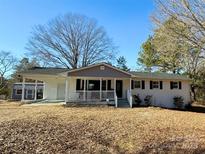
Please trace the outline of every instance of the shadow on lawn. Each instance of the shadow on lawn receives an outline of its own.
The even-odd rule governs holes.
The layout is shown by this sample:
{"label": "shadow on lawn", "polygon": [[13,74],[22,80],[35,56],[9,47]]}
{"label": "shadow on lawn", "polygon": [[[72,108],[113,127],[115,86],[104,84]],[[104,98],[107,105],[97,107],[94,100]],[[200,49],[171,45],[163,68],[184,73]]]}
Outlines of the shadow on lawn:
{"label": "shadow on lawn", "polygon": [[95,107],[100,108],[113,108],[114,106],[115,105],[107,104],[100,104],[102,105],[96,104],[86,104],[72,103],[68,103],[70,104],[65,104],[62,106],[69,108],[75,108],[73,107],[78,108],[86,108],[90,107],[97,108]]}
{"label": "shadow on lawn", "polygon": [[[102,105],[94,104],[84,104],[73,103],[69,104],[66,104],[62,106],[66,107],[70,108],[68,107],[74,108],[72,107],[79,108],[88,108],[90,107],[97,108],[95,107],[100,108],[112,108],[116,107],[114,105],[106,104]],[[199,105],[194,105],[192,106],[187,109],[176,109],[178,108],[173,109],[160,107],[161,108],[170,110],[181,111],[190,112],[201,113],[205,113],[205,106]],[[133,108],[143,108],[150,107],[148,106],[144,106],[140,105],[142,106],[133,106]],[[151,107],[156,107],[160,108],[158,106],[149,106]]]}
{"label": "shadow on lawn", "polygon": [[205,106],[197,106],[196,105],[192,106],[189,110],[188,108],[187,111],[199,113],[205,113]]}
{"label": "shadow on lawn", "polygon": [[138,153],[161,153],[166,151],[166,153],[194,153],[198,154],[199,153],[203,153],[205,152],[205,148],[201,147],[201,146],[194,142],[192,143],[190,143],[187,145],[183,143],[187,140],[183,138],[176,138],[174,139],[168,139],[162,142],[159,142],[149,143],[143,147],[141,151]]}
{"label": "shadow on lawn", "polygon": [[[156,107],[164,109],[172,110],[179,111],[183,111],[188,112],[186,111],[190,112],[201,113],[205,113],[205,106],[199,105],[194,105],[186,109],[171,108],[160,107],[156,106],[149,106],[151,107]],[[149,107],[147,106],[133,106],[133,108],[144,108]]]}
{"label": "shadow on lawn", "polygon": [[171,108],[173,109],[167,108],[163,108],[165,109],[179,111],[189,112],[200,113],[205,113],[205,106],[199,106],[195,105],[188,108],[189,109],[185,109]]}

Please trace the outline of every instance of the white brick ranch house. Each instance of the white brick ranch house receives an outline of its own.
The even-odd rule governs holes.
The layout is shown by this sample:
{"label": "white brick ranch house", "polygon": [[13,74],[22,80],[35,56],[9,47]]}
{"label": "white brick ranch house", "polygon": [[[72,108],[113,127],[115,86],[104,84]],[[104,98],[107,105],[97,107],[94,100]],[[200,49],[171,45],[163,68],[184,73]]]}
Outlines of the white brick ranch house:
{"label": "white brick ranch house", "polygon": [[[23,80],[21,88],[21,100],[26,102],[25,95],[25,91],[26,79],[30,79],[38,81],[43,81],[43,100],[49,100],[47,101],[57,100],[61,100],[67,102],[86,103],[90,103],[101,104],[111,102],[117,107],[122,103],[127,103],[131,108],[134,103],[133,95],[138,95],[142,101],[143,105],[144,98],[148,95],[152,95],[151,101],[152,105],[156,106],[160,106],[170,108],[174,108],[173,99],[175,96],[179,96],[183,97],[185,105],[191,101],[190,94],[190,79],[185,76],[173,74],[163,73],[156,73],[134,72],[126,72],[116,68],[108,64],[104,63],[99,63],[89,66],[76,69],[70,70],[63,68],[34,68],[27,71],[22,72]],[[34,98],[36,99],[36,92],[34,91]]]}

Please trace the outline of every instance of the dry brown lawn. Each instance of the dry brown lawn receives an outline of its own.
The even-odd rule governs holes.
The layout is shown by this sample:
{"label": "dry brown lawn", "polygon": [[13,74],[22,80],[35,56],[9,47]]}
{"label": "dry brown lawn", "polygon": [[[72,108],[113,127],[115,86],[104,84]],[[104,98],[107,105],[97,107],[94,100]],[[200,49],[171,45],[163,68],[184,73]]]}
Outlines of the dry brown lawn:
{"label": "dry brown lawn", "polygon": [[178,111],[156,108],[117,109],[110,107],[79,107],[49,106],[23,106],[16,103],[0,103],[0,153],[159,153],[200,153],[205,152],[205,113],[197,113],[185,111]]}

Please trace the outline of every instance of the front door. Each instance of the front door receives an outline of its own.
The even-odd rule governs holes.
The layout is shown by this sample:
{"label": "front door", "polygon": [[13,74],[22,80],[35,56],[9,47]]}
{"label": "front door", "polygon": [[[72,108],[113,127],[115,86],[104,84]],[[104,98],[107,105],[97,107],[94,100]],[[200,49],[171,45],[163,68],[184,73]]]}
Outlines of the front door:
{"label": "front door", "polygon": [[123,81],[121,80],[116,80],[116,93],[118,98],[122,98],[122,93],[123,89],[122,91],[123,87]]}

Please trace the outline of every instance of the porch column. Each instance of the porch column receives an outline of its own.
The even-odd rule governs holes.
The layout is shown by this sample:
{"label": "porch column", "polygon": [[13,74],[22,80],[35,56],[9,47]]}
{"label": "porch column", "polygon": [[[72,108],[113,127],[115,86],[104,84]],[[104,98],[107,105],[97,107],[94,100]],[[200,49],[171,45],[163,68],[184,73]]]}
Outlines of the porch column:
{"label": "porch column", "polygon": [[132,88],[132,79],[130,77],[130,87],[129,88],[131,94]]}
{"label": "porch column", "polygon": [[130,106],[132,109],[132,78],[130,78],[130,97],[129,95],[130,99],[129,97],[130,101]]}
{"label": "porch column", "polygon": [[116,96],[116,78],[114,78],[114,96]]}
{"label": "porch column", "polygon": [[105,83],[106,87],[105,85],[106,91],[106,98],[108,98],[109,94],[108,96],[108,92],[107,89],[108,91],[107,84],[107,80],[105,80]]}
{"label": "porch column", "polygon": [[24,97],[25,89],[25,78],[23,76],[22,87],[22,96],[21,101],[24,101]]}
{"label": "porch column", "polygon": [[116,98],[116,78],[114,78],[114,97],[115,103],[115,107],[118,107],[118,100]]}
{"label": "porch column", "polygon": [[83,100],[86,101],[86,79],[84,77],[84,84],[83,88],[84,86],[84,91]]}
{"label": "porch column", "polygon": [[65,83],[65,103],[69,102],[68,101],[68,78],[66,78]]}
{"label": "porch column", "polygon": [[37,80],[35,80],[35,94],[34,92],[35,96],[34,94],[34,100],[37,100]]}
{"label": "porch column", "polygon": [[102,99],[102,78],[100,78],[100,102]]}

